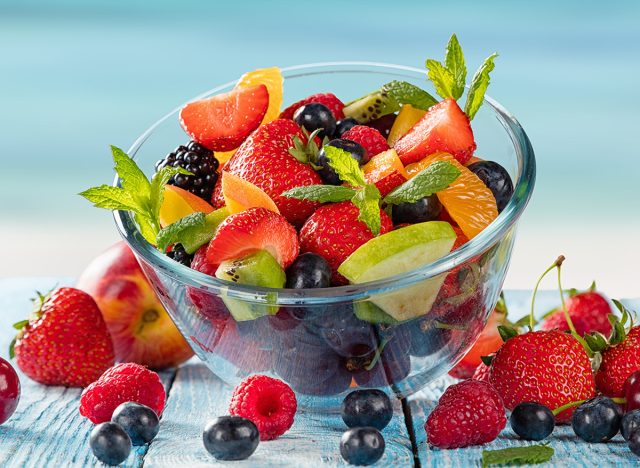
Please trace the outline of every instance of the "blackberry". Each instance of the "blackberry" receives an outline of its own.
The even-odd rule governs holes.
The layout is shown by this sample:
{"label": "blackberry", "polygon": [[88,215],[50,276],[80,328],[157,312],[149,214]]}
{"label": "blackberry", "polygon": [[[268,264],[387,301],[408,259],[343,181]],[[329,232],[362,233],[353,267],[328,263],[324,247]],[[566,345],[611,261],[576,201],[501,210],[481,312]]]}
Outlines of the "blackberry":
{"label": "blackberry", "polygon": [[192,261],[194,256],[187,253],[184,248],[181,244],[174,244],[171,251],[167,253],[167,256],[175,261],[184,265],[190,267]]}
{"label": "blackberry", "polygon": [[163,159],[157,162],[155,168],[158,171],[166,166],[181,167],[194,174],[193,176],[179,174],[170,180],[169,184],[174,185],[190,192],[210,203],[214,187],[218,178],[217,171],[219,164],[212,151],[202,146],[195,141],[191,141],[186,145],[181,145]]}

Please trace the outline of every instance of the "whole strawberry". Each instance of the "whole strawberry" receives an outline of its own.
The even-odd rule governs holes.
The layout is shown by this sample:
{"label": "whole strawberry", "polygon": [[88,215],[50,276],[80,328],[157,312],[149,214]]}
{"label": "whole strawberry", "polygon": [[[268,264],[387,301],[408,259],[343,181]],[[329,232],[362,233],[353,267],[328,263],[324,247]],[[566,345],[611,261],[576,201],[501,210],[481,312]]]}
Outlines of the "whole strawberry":
{"label": "whole strawberry", "polygon": [[458,448],[488,443],[494,441],[506,424],[506,418],[502,399],[493,387],[487,383],[476,380],[467,380],[458,384],[450,386],[441,397],[437,405],[429,416],[425,425],[428,443],[433,446],[441,448]]}
{"label": "whole strawberry", "polygon": [[[324,205],[314,212],[300,229],[300,248],[302,253],[309,252],[319,255],[326,259],[333,271],[332,282],[337,285],[347,283],[346,279],[337,273],[337,269],[347,257],[363,244],[373,238],[371,230],[362,222],[358,220],[359,210],[351,201],[342,202]],[[381,222],[380,235],[393,230],[393,225],[391,220],[384,211],[380,210]]]}
{"label": "whole strawberry", "polygon": [[630,329],[624,338],[622,342],[610,346],[602,352],[602,362],[596,374],[596,381],[598,390],[609,397],[621,397],[624,393],[624,386],[625,382],[630,375],[636,371],[640,370],[640,325]]}
{"label": "whole strawberry", "polygon": [[[568,312],[578,334],[582,336],[587,333],[598,332],[606,336],[610,336],[612,329],[608,317],[613,311],[607,300],[599,293],[593,290],[585,291],[568,298],[565,304]],[[545,330],[571,331],[563,311],[557,310],[543,321],[541,328]]]}
{"label": "whole strawberry", "polygon": [[95,380],[114,363],[114,351],[112,341],[101,313],[94,299],[84,292],[74,288],[60,288],[55,290],[47,297],[39,295],[33,317],[15,325],[20,330],[16,338],[13,350],[18,367],[30,378],[45,385],[59,385],[69,387],[85,387]]}

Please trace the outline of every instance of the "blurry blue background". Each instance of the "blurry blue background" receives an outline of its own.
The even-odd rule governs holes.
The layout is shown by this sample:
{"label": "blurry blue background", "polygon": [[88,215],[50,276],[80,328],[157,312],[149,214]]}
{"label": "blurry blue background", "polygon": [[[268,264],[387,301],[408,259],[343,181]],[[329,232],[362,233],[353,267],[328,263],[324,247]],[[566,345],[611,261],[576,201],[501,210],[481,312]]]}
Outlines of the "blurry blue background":
{"label": "blurry blue background", "polygon": [[249,1],[224,2],[113,0],[84,1],[4,0],[0,2],[0,152],[2,164],[0,237],[3,247],[0,275],[77,275],[90,258],[118,238],[110,215],[74,195],[86,187],[112,181],[109,143],[127,148],[143,130],[180,102],[257,67],[337,60],[369,60],[421,67],[427,57],[440,58],[449,35],[456,31],[464,47],[469,68],[475,69],[491,51],[500,53],[489,93],[519,118],[532,140],[538,158],[539,176],[535,196],[523,220],[506,287],[531,287],[535,276],[560,253],[567,255],[565,284],[586,287],[594,277],[610,295],[640,295],[640,246],[638,139],[640,132],[640,1],[585,2],[479,2],[371,1],[277,2]]}

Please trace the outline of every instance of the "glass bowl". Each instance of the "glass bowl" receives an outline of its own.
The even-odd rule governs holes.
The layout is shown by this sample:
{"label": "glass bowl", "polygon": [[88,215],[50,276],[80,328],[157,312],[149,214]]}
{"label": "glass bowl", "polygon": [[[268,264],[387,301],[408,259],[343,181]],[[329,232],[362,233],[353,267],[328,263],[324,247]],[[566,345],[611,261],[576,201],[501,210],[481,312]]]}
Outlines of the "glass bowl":
{"label": "glass bowl", "polygon": [[[515,193],[505,209],[489,227],[465,245],[437,261],[402,275],[362,284],[322,289],[291,290],[254,287],[225,282],[172,261],[144,240],[129,212],[115,212],[116,226],[134,254],[168,312],[199,358],[226,383],[234,385],[253,373],[268,374],[286,381],[296,392],[301,406],[327,409],[337,407],[346,393],[355,387],[380,388],[397,397],[407,397],[452,368],[477,339],[497,301],[509,263],[517,222],[531,196],[535,177],[534,153],[528,138],[516,119],[497,103],[488,97],[473,121],[478,156],[503,164],[514,181]],[[395,65],[357,62],[303,65],[285,68],[285,105],[317,92],[332,92],[345,101],[357,98],[391,80],[404,80],[422,87],[428,86],[425,70]],[[135,142],[128,152],[144,170],[152,172],[155,162],[188,139],[179,125],[177,108],[156,123]],[[422,292],[418,319],[393,324],[378,306]],[[266,315],[253,321],[235,322],[225,306],[235,301]],[[229,82],[193,99],[231,90],[236,82]],[[430,297],[423,292],[444,279],[443,287]],[[364,313],[370,321],[360,320]]]}

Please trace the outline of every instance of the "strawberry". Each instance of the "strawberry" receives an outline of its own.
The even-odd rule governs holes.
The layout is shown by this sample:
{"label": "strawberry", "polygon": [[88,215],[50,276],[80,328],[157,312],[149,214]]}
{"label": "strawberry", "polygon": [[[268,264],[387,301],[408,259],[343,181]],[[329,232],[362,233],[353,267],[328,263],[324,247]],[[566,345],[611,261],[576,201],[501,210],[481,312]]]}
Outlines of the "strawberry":
{"label": "strawberry", "polygon": [[[305,137],[300,128],[292,120],[277,119],[261,127],[245,141],[227,163],[224,170],[233,174],[257,186],[267,193],[275,203],[281,214],[291,223],[299,227],[319,205],[318,203],[280,196],[283,192],[296,187],[309,185],[322,184],[322,180],[310,165],[299,161],[289,153],[289,149],[294,148],[294,137],[306,142]],[[221,190],[215,190],[214,195],[213,206],[220,206],[224,203]]]}
{"label": "strawberry", "polygon": [[259,250],[268,250],[285,270],[294,261],[299,252],[299,244],[296,230],[284,217],[265,208],[250,208],[246,210],[227,217],[218,228],[215,235],[208,245],[206,254],[207,260],[210,264],[217,265],[223,261],[241,258]]}
{"label": "strawberry", "polygon": [[[612,309],[607,300],[600,293],[590,290],[585,292],[579,293],[569,298],[565,303],[568,312],[578,334],[582,336],[588,333],[597,332],[601,333],[606,336],[611,335],[612,327],[608,318],[609,314],[613,313]],[[556,310],[544,320],[541,326],[542,330],[551,330],[556,329],[560,331],[570,331],[563,310]]]}
{"label": "strawberry", "polygon": [[344,103],[337,98],[333,93],[319,93],[310,96],[295,103],[286,108],[280,115],[280,119],[293,119],[293,115],[297,109],[310,103],[319,103],[324,105],[330,109],[337,121],[344,118],[343,108],[345,107]]}
{"label": "strawberry", "polygon": [[[481,362],[474,371],[471,380],[477,380],[489,383],[489,376],[491,367],[483,362]],[[491,357],[495,356],[495,352],[488,356]]]}
{"label": "strawberry", "polygon": [[180,111],[180,123],[184,130],[193,140],[214,151],[228,151],[236,148],[260,125],[269,105],[269,97],[266,85],[260,85],[244,88],[237,88],[229,92],[188,103]]}
{"label": "strawberry", "polygon": [[[305,223],[300,230],[300,246],[302,252],[312,252],[325,258],[332,269],[332,282],[338,285],[347,283],[346,279],[336,272],[338,268],[346,258],[359,247],[374,237],[372,233],[364,223],[358,220],[359,212],[358,208],[350,201],[321,206]],[[384,211],[380,210],[381,220],[381,235],[393,229],[392,221]]]}
{"label": "strawberry", "polygon": [[369,157],[372,157],[390,149],[386,140],[379,131],[374,128],[362,125],[356,125],[343,134],[341,138],[350,140],[360,144],[367,152]]}
{"label": "strawberry", "polygon": [[621,343],[611,345],[602,352],[602,362],[596,374],[596,382],[599,391],[610,397],[621,397],[624,393],[624,384],[628,377],[636,371],[640,370],[640,325],[630,329]]}
{"label": "strawberry", "polygon": [[106,370],[113,365],[115,360],[113,344],[100,310],[92,297],[84,292],[74,288],[58,288],[48,298],[40,295],[34,315],[27,321],[20,322],[16,327],[21,327],[16,339],[13,350],[19,367],[29,378],[46,385],[60,385],[68,387],[85,387],[97,379]]}
{"label": "strawberry", "polygon": [[419,161],[425,157],[437,152],[446,152],[454,156],[461,164],[465,164],[471,157],[476,149],[476,145],[468,116],[459,108],[455,100],[448,98],[436,105],[432,106],[424,117],[420,120],[401,138],[396,142],[394,146],[400,158],[405,165]]}

